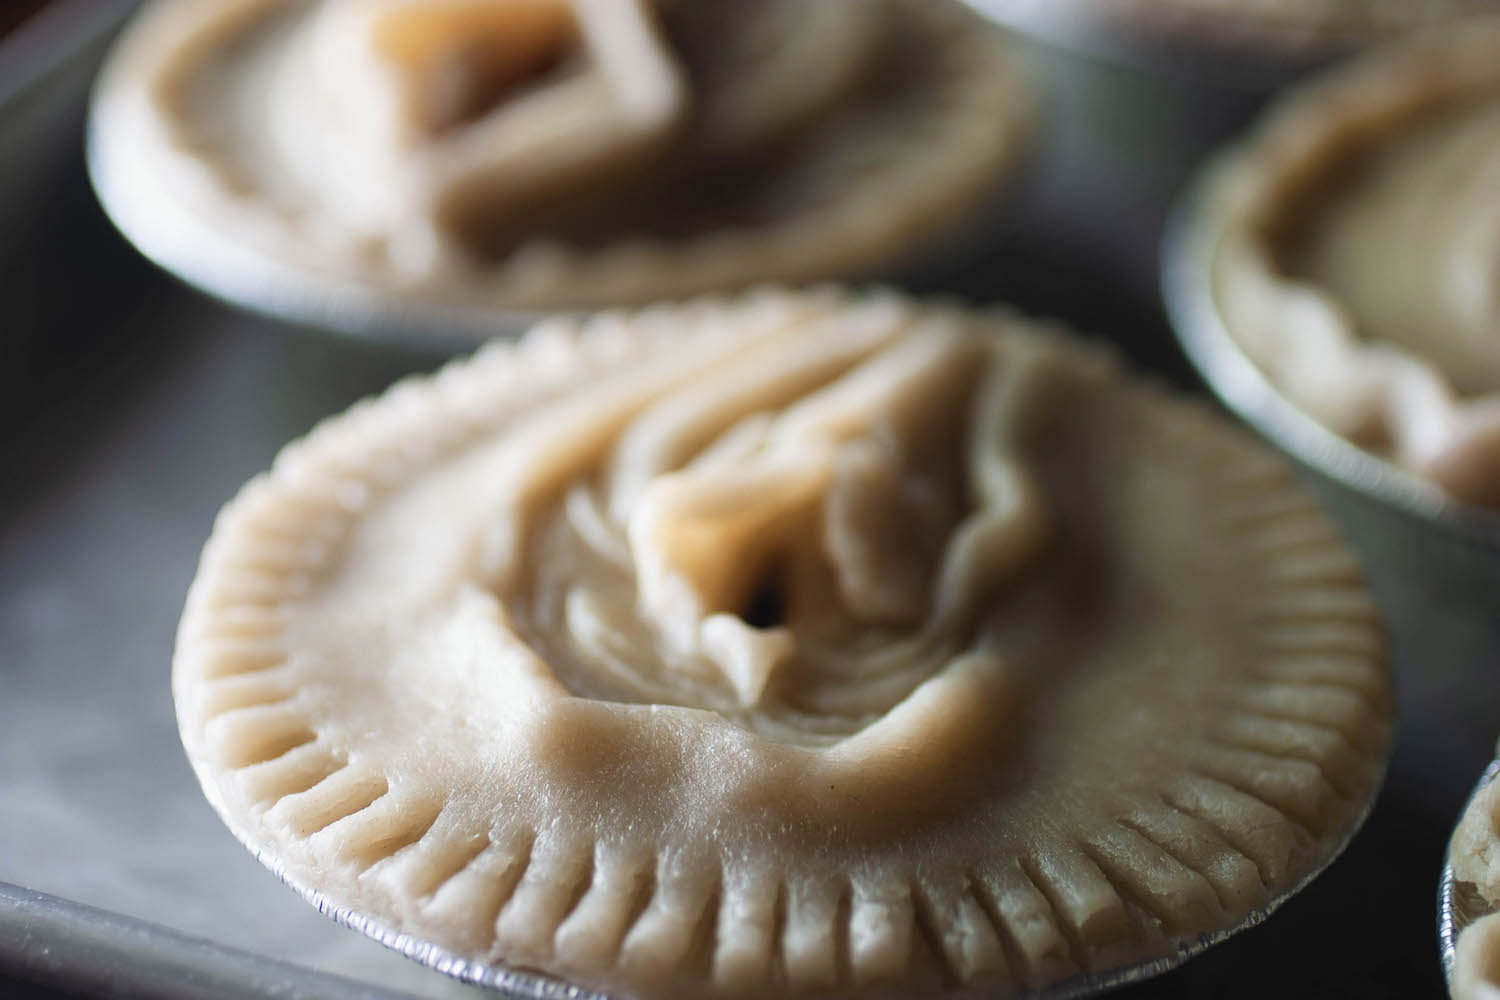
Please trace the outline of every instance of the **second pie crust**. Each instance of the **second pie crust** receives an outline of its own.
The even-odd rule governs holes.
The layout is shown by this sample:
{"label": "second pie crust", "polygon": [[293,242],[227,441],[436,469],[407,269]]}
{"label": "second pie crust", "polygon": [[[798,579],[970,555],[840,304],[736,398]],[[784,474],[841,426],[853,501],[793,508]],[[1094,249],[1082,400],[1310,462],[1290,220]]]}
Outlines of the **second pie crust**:
{"label": "second pie crust", "polygon": [[[1030,129],[1030,99],[1010,43],[953,0],[880,0],[879,46],[872,62],[906,98],[865,98],[808,137],[805,160],[785,169],[786,193],[769,192],[754,210],[767,218],[724,222],[677,235],[625,232],[596,246],[540,234],[494,260],[462,248],[454,237],[439,237],[439,264],[408,275],[401,250],[372,248],[311,211],[280,205],[240,172],[224,150],[246,142],[192,126],[178,109],[193,96],[186,84],[216,48],[255,34],[256,25],[312,6],[305,0],[238,0],[217,4],[161,0],[137,17],[101,75],[92,126],[95,161],[118,173],[103,185],[114,213],[167,264],[190,274],[209,273],[205,255],[236,262],[211,282],[232,289],[254,274],[261,297],[312,280],[401,302],[455,308],[525,310],[621,305],[780,281],[797,282],[900,265],[983,203],[1024,154]],[[670,184],[689,191],[698,183],[689,175]],[[139,217],[132,205],[151,203],[151,217]],[[802,206],[788,212],[777,199]]]}
{"label": "second pie crust", "polygon": [[1500,94],[1500,65],[1492,57],[1500,38],[1500,21],[1490,19],[1416,37],[1340,70],[1284,100],[1251,136],[1221,159],[1202,186],[1193,221],[1196,238],[1180,249],[1202,256],[1214,309],[1232,338],[1290,401],[1322,424],[1431,481],[1459,499],[1487,507],[1500,501],[1500,397],[1493,393],[1462,395],[1436,365],[1403,345],[1366,339],[1334,295],[1321,285],[1287,274],[1277,233],[1323,189],[1351,159],[1422,116],[1476,98]]}

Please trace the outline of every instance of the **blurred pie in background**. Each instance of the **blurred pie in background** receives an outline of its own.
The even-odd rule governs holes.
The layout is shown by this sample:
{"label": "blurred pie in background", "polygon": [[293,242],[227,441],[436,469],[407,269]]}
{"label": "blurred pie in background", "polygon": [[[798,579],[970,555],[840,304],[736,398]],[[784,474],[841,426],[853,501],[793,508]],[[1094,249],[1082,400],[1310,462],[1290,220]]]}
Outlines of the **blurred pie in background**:
{"label": "blurred pie in background", "polygon": [[1029,100],[1007,41],[954,0],[232,0],[213,4],[163,0],[145,9],[120,43],[99,84],[94,137],[130,177],[123,192],[186,218],[172,239],[178,257],[227,242],[239,252],[411,299],[524,308],[636,302],[753,284],[868,272],[899,262],[970,216],[1001,184],[1026,147]]}
{"label": "blurred pie in background", "polygon": [[1214,310],[1231,335],[1286,397],[1325,426],[1475,505],[1500,506],[1500,57],[1500,20],[1486,19],[1423,34],[1358,61],[1283,101],[1211,174],[1198,207],[1196,252],[1208,255]]}

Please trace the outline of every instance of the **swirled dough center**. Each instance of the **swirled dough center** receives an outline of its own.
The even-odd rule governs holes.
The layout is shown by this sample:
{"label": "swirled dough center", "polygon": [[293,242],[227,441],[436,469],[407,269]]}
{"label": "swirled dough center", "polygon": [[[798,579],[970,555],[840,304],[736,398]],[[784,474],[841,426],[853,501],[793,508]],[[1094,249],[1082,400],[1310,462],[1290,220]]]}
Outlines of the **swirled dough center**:
{"label": "swirled dough center", "polygon": [[[1045,512],[1010,465],[997,412],[1010,393],[992,343],[945,319],[915,325],[875,308],[850,321],[798,324],[668,375],[659,385],[645,378],[566,420],[540,415],[526,450],[541,461],[517,470],[505,539],[489,574],[521,633],[572,693],[612,701],[671,704],[710,709],[774,740],[810,745],[828,744],[883,716],[972,648],[976,616],[1001,581],[1021,567],[1045,537]],[[552,501],[528,502],[533,476],[549,479]],[[580,439],[596,444],[553,466]]]}
{"label": "swirled dough center", "polygon": [[[370,506],[294,630],[310,667],[331,678],[342,663],[355,675],[368,671],[370,642],[382,651],[382,677],[403,692],[392,701],[451,719],[568,780],[642,762],[728,753],[736,774],[706,786],[737,801],[770,802],[790,782],[806,789],[838,787],[851,810],[916,808],[993,772],[996,755],[1014,740],[1029,685],[1004,651],[1003,612],[1014,604],[1052,537],[1053,511],[1020,448],[1036,414],[1053,409],[1042,391],[1050,355],[1002,345],[971,318],[877,297],[850,307],[831,297],[772,298],[664,351],[645,344],[631,363],[581,372],[502,419],[476,444]],[[521,372],[545,380],[547,340],[532,337]],[[577,364],[576,349],[559,342],[565,364]],[[665,809],[678,793],[661,787]]]}
{"label": "swirled dough center", "polygon": [[1500,102],[1492,98],[1437,114],[1384,139],[1364,156],[1338,192],[1309,224],[1302,245],[1293,249],[1290,262],[1294,271],[1331,291],[1364,336],[1404,347],[1436,364],[1461,392],[1477,394],[1500,390]]}

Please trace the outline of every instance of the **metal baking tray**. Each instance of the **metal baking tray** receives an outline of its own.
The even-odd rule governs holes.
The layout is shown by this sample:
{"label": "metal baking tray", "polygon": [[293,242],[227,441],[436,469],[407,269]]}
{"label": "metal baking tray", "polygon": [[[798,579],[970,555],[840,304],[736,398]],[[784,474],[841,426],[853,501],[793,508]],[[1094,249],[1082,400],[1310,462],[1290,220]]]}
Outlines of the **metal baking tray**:
{"label": "metal baking tray", "polygon": [[[0,980],[0,994],[198,997],[495,996],[432,972],[325,918],[266,872],[221,825],[199,791],[179,747],[169,688],[171,645],[184,594],[217,508],[291,437],[408,372],[435,367],[443,351],[319,336],[212,302],[155,270],[116,235],[90,195],[82,161],[83,102],[104,35],[126,5],[99,0],[59,0],[51,58],[36,64],[44,85],[0,90],[0,419],[0,864]],[[1329,871],[1265,922],[1161,977],[1117,993],[1122,997],[1437,996],[1443,982],[1431,931],[1431,895],[1451,823],[1492,747],[1500,696],[1500,622],[1474,620],[1472,595],[1426,588],[1409,552],[1382,548],[1380,515],[1360,509],[1358,498],[1333,497],[1336,512],[1372,559],[1372,579],[1392,619],[1404,711],[1386,786],[1364,830]],[[1156,241],[1169,201],[1201,155],[1244,122],[1257,98],[1209,90],[1185,108],[1179,85],[1039,46],[1028,55],[1047,100],[1041,150],[999,238],[916,283],[917,289],[1003,302],[1110,335],[1137,362],[1190,389],[1197,386],[1166,329],[1155,292]]]}

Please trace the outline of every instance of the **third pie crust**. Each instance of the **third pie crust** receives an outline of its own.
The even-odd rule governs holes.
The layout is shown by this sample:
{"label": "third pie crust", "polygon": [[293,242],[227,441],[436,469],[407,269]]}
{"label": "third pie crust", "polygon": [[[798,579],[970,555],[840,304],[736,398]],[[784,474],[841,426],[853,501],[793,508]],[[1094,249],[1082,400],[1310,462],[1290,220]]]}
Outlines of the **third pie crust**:
{"label": "third pie crust", "polygon": [[205,550],[180,631],[173,680],[184,744],[208,795],[236,835],[295,884],[465,959],[544,970],[589,987],[654,995],[1008,992],[1169,955],[1272,904],[1329,861],[1372,801],[1389,738],[1390,690],[1381,631],[1356,562],[1282,463],[1212,414],[1131,379],[1101,353],[1007,315],[917,305],[898,297],[768,293],[550,324],[360,405],[288,448],[225,509]]}
{"label": "third pie crust", "polygon": [[[369,0],[158,0],[130,28],[100,80],[93,140],[130,179],[121,182],[121,198],[144,195],[182,220],[169,251],[202,244],[405,300],[521,310],[632,303],[778,281],[794,282],[897,265],[984,204],[1026,147],[1030,103],[1009,43],[953,0]],[[496,49],[523,24],[528,39],[485,61],[484,37]]]}
{"label": "third pie crust", "polygon": [[[1478,790],[1467,805],[1450,843],[1449,862],[1455,882],[1471,884],[1492,910],[1500,903],[1500,784],[1491,779]],[[1457,939],[1449,990],[1456,1000],[1486,1000],[1500,990],[1500,912],[1490,912],[1464,927]]]}
{"label": "third pie crust", "polygon": [[1289,399],[1326,426],[1474,504],[1500,506],[1500,229],[1500,203],[1493,197],[1500,167],[1500,23],[1492,18],[1417,37],[1344,68],[1287,100],[1213,174],[1200,207],[1216,308],[1230,334]]}

